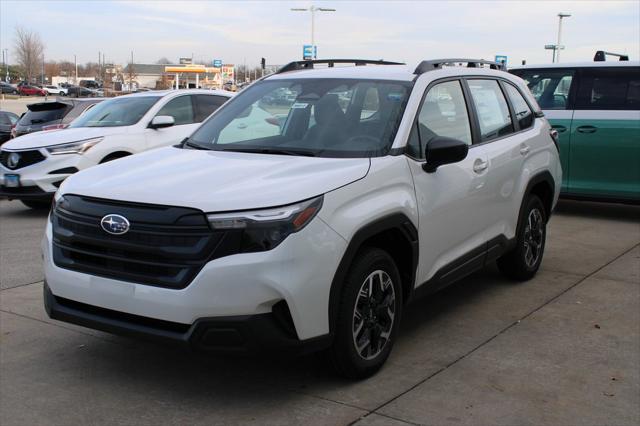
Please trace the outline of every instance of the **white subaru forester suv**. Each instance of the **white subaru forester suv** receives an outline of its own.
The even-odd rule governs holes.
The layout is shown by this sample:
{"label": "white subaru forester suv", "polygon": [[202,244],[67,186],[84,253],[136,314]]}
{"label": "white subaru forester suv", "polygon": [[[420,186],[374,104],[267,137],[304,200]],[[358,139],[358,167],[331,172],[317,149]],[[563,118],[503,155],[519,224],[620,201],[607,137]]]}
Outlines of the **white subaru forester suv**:
{"label": "white subaru forester suv", "polygon": [[356,379],[371,375],[384,364],[397,337],[404,306],[419,295],[435,291],[496,260],[502,272],[519,281],[533,277],[542,262],[548,220],[559,195],[561,172],[555,135],[522,80],[499,69],[500,65],[480,60],[446,59],[423,62],[415,69],[391,62],[331,60],[294,62],[246,89],[218,110],[179,146],[167,147],[98,166],[69,177],[57,192],[43,243],[46,283],[44,287],[45,307],[52,318],[110,332],[183,344],[202,351],[235,351],[277,349],[296,353],[326,349],[339,373]]}

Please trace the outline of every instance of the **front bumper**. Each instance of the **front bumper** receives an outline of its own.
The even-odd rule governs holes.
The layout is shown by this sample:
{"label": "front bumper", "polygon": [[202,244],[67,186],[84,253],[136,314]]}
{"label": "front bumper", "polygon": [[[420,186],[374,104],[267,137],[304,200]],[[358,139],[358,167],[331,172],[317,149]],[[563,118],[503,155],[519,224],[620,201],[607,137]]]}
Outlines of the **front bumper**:
{"label": "front bumper", "polygon": [[57,297],[90,306],[137,317],[191,326],[203,321],[231,317],[273,314],[279,303],[285,302],[295,338],[302,341],[329,334],[328,310],[330,289],[334,273],[346,248],[346,241],[336,233],[319,218],[315,218],[301,231],[291,235],[277,247],[265,252],[235,254],[209,261],[185,288],[177,289],[166,288],[92,275],[59,267],[54,262],[52,256],[52,225],[48,223],[42,247],[43,251],[45,278],[52,293]]}
{"label": "front bumper", "polygon": [[115,334],[182,346],[196,351],[211,352],[274,352],[298,355],[320,350],[330,346],[332,336],[326,335],[302,341],[296,338],[285,322],[274,313],[206,318],[199,319],[191,325],[151,319],[97,307],[54,296],[46,282],[44,286],[44,303],[46,311],[50,318]]}
{"label": "front bumper", "polygon": [[[73,154],[59,155],[52,156],[48,154],[45,149],[37,149],[46,158],[36,163],[16,169],[9,169],[0,163],[0,196],[6,197],[12,199],[31,199],[38,198],[45,199],[50,198],[56,192],[62,181],[75,172],[71,170],[81,170],[96,164],[84,155]],[[20,176],[20,186],[16,188],[6,188],[4,174],[16,174]],[[40,196],[34,195],[40,193]]]}

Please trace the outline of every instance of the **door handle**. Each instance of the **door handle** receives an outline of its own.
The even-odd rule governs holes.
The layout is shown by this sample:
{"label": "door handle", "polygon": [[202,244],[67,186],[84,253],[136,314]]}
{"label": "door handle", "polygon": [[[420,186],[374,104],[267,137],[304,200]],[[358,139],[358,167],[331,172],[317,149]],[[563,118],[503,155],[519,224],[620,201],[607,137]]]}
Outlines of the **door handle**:
{"label": "door handle", "polygon": [[567,127],[562,125],[553,125],[552,128],[556,130],[557,130],[558,133],[562,133],[566,131],[567,129]]}
{"label": "door handle", "polygon": [[473,166],[473,171],[478,174],[483,172],[484,171],[488,168],[488,161],[480,160],[482,159],[476,159]]}
{"label": "door handle", "polygon": [[583,133],[594,133],[597,131],[597,127],[588,125],[586,126],[581,126],[576,129],[578,132]]}
{"label": "door handle", "polygon": [[520,150],[520,154],[524,156],[528,155],[530,151],[530,147],[526,145],[524,145]]}

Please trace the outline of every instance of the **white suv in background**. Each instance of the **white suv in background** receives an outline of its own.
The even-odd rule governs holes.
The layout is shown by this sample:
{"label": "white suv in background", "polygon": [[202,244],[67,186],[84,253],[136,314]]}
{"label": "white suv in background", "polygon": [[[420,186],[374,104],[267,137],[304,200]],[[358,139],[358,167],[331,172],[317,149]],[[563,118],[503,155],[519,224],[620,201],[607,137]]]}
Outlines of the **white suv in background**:
{"label": "white suv in background", "polygon": [[151,149],[175,144],[191,134],[201,122],[232,96],[232,92],[203,90],[184,90],[180,91],[156,91],[122,96],[101,102],[73,121],[66,129],[28,134],[11,140],[3,145],[0,154],[0,196],[21,200],[26,205],[33,208],[48,207],[54,194],[64,179],[80,170],[121,157]]}
{"label": "white suv in background", "polygon": [[[52,318],[120,334],[177,342],[210,352],[274,348],[296,352],[327,349],[338,371],[348,377],[363,378],[379,370],[391,351],[406,303],[451,283],[496,260],[501,270],[514,279],[527,280],[537,272],[543,257],[547,222],[560,192],[561,172],[555,135],[521,79],[498,69],[498,64],[476,60],[423,61],[416,69],[383,61],[355,61],[357,66],[336,66],[348,60],[296,61],[247,88],[208,119],[184,143],[91,168],[67,179],[58,190],[43,242],[46,310]],[[292,94],[286,102],[275,95],[285,92]],[[313,65],[325,62],[330,66],[322,69]]]}

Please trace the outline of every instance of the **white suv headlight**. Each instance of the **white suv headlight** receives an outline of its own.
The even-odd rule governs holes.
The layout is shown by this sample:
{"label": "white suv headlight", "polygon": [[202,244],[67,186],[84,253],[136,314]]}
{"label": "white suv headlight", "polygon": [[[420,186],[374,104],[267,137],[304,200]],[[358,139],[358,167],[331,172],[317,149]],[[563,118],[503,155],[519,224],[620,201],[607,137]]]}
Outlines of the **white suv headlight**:
{"label": "white suv headlight", "polygon": [[273,208],[231,213],[216,213],[207,215],[210,226],[215,230],[234,232],[238,234],[240,252],[248,252],[263,251],[272,249],[282,242],[287,236],[304,228],[317,214],[322,206],[323,196],[319,196],[299,203]]}
{"label": "white suv headlight", "polygon": [[45,147],[48,152],[53,155],[70,154],[81,154],[85,152],[92,147],[104,139],[103,137],[97,137],[95,138],[87,139],[64,144],[56,145]]}

